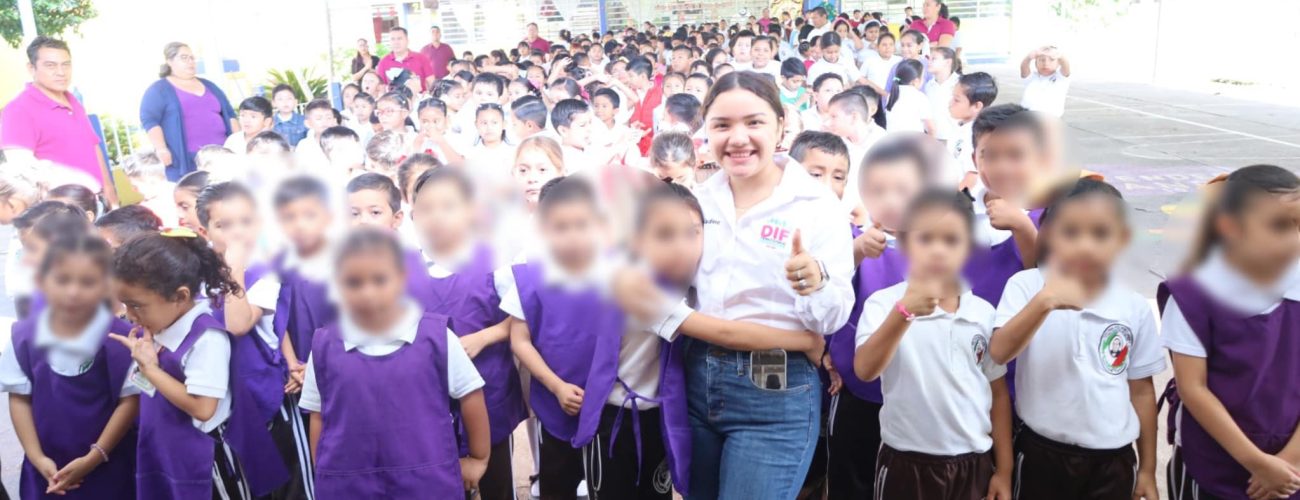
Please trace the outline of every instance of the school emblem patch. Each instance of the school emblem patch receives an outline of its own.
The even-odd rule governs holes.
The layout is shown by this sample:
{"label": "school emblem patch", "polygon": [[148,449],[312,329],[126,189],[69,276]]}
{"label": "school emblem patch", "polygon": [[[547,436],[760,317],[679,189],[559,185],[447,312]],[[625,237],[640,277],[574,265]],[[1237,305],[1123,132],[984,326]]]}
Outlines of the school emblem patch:
{"label": "school emblem patch", "polygon": [[1117,375],[1124,372],[1128,366],[1130,350],[1133,343],[1133,334],[1130,328],[1121,324],[1110,324],[1103,332],[1098,349],[1098,354],[1103,370],[1113,375]]}
{"label": "school emblem patch", "polygon": [[977,335],[972,338],[971,346],[977,366],[983,362],[988,349],[988,340],[982,335]]}

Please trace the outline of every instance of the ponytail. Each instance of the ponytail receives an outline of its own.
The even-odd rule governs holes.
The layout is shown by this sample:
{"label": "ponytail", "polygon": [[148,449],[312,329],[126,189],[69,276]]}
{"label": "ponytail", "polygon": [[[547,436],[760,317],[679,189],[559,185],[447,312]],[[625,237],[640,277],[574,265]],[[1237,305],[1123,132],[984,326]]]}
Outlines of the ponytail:
{"label": "ponytail", "polygon": [[1259,195],[1281,195],[1295,193],[1300,190],[1300,178],[1291,172],[1278,166],[1261,164],[1241,168],[1225,176],[1220,175],[1207,183],[1203,188],[1204,206],[1197,236],[1191,253],[1183,266],[1184,271],[1190,271],[1205,260],[1213,247],[1222,241],[1216,227],[1216,220],[1219,215],[1241,216],[1250,201]]}
{"label": "ponytail", "polygon": [[895,68],[893,85],[890,90],[889,94],[889,98],[886,108],[891,111],[898,99],[901,92],[900,86],[909,85],[921,76],[924,71],[920,62],[912,59],[905,59],[897,64]]}
{"label": "ponytail", "polygon": [[113,263],[113,274],[118,280],[145,288],[169,300],[177,299],[177,291],[182,287],[188,288],[193,298],[202,295],[214,300],[224,294],[243,295],[243,288],[231,278],[230,269],[204,239],[188,229],[169,229],[160,233],[154,232],[137,235],[123,244],[116,253]]}
{"label": "ponytail", "polygon": [[181,42],[169,42],[163,49],[165,62],[160,66],[159,78],[164,78],[171,75],[172,71],[170,65],[166,63],[175,57],[176,57],[180,49],[188,46]]}

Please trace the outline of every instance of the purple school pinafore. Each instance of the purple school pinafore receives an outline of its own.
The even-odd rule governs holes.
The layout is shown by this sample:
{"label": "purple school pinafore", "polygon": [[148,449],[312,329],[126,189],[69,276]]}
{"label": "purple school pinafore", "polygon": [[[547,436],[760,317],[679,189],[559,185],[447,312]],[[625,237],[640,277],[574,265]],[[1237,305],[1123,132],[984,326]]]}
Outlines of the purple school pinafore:
{"label": "purple school pinafore", "polygon": [[[1191,277],[1180,277],[1161,284],[1160,295],[1162,305],[1170,296],[1174,299],[1188,324],[1206,349],[1207,386],[1228,410],[1234,422],[1257,447],[1268,454],[1276,454],[1286,445],[1300,422],[1300,302],[1285,299],[1270,313],[1247,317],[1215,301]],[[1245,498],[1250,473],[1233,459],[1208,433],[1189,412],[1184,412],[1179,429],[1182,443],[1181,451],[1187,470],[1202,489],[1226,499]]]}
{"label": "purple school pinafore", "polygon": [[[216,440],[193,425],[192,417],[171,403],[160,392],[151,397],[145,394],[140,397],[140,423],[137,453],[136,484],[138,499],[174,499],[181,500],[211,498],[213,489],[212,476]],[[185,338],[175,351],[161,349],[158,353],[159,366],[168,374],[183,384],[186,379],[182,363],[185,356],[207,329],[220,329],[221,325],[209,313],[197,317]]]}
{"label": "purple school pinafore", "polygon": [[834,367],[841,377],[845,388],[855,397],[877,404],[883,404],[883,397],[879,378],[872,382],[864,382],[855,375],[853,368],[857,328],[865,301],[871,294],[904,281],[907,269],[907,261],[901,251],[888,246],[878,258],[866,258],[860,264],[854,277],[855,295],[856,299],[848,323],[831,337],[829,348]]}
{"label": "purple school pinafore", "polygon": [[[255,495],[267,494],[285,483],[290,478],[284,462],[268,430],[269,424],[278,412],[283,401],[286,372],[284,361],[279,349],[272,349],[256,333],[251,332],[241,336],[231,335],[231,379],[232,413],[223,436],[240,461],[250,489]],[[245,273],[245,286],[251,287],[271,270],[267,265],[251,266]],[[224,329],[224,308],[219,304],[212,314]]]}
{"label": "purple school pinafore", "polygon": [[[976,249],[972,254],[963,271],[975,295],[987,301],[996,308],[999,304],[1006,284],[1013,275],[1025,269],[1022,258],[1013,236],[986,249]],[[1006,379],[1009,391],[1013,398],[1015,394],[1015,384],[1016,362],[1013,360],[1006,364],[1007,370]],[[1028,214],[1035,226],[1039,227],[1043,209],[1034,209]]]}
{"label": "purple school pinafore", "polygon": [[613,423],[615,433],[608,447],[608,453],[612,454],[624,412],[629,412],[634,423],[633,429],[639,460],[642,452],[638,400],[659,403],[661,419],[661,433],[674,486],[682,494],[688,493],[691,447],[685,374],[682,345],[660,340],[659,364],[661,369],[657,397],[649,398],[636,393],[617,376],[621,343],[626,327],[626,322],[621,310],[605,302],[591,304],[592,308],[599,307],[600,311],[594,313],[590,328],[596,333],[595,345],[584,393],[577,429],[571,441],[572,447],[581,448],[591,442],[598,431],[603,410],[615,384],[623,385],[626,395]]}
{"label": "purple school pinafore", "polygon": [[[512,268],[521,304],[534,346],[548,366],[564,381],[579,387],[586,386],[600,331],[610,330],[622,335],[621,311],[600,296],[597,290],[570,291],[559,287],[546,287],[543,281],[541,264],[517,264]],[[557,399],[538,379],[532,378],[529,403],[546,431],[557,438],[571,441],[576,434],[578,419],[565,413]]]}
{"label": "purple school pinafore", "polygon": [[419,324],[415,341],[388,355],[372,356],[345,350],[337,324],[318,331],[312,349],[313,367],[321,396],[323,427],[317,449],[315,492],[322,499],[407,498],[458,498],[464,495],[457,446],[453,431],[448,383],[446,317],[425,311]]}
{"label": "purple school pinafore", "polygon": [[[507,316],[500,308],[500,300],[493,281],[493,253],[488,245],[478,245],[475,250],[473,259],[455,274],[442,278],[433,278],[428,273],[422,256],[419,251],[407,252],[408,292],[425,310],[447,316],[452,330],[459,336],[469,335],[504,321]],[[491,441],[494,445],[509,437],[518,424],[527,418],[527,409],[522,398],[522,390],[509,342],[501,342],[484,348],[472,361],[486,383],[483,390],[490,423]]]}
{"label": "purple school pinafore", "polygon": [[305,353],[311,349],[313,336],[316,330],[334,322],[337,316],[337,308],[331,302],[328,295],[328,283],[318,282],[308,279],[295,270],[289,269],[284,265],[285,253],[272,260],[272,268],[280,279],[281,284],[273,324],[276,335],[288,335],[300,362],[305,362],[307,357]]}
{"label": "purple school pinafore", "polygon": [[[105,338],[89,369],[77,376],[64,376],[54,372],[48,364],[45,350],[37,347],[34,340],[38,315],[28,319],[14,324],[12,342],[18,364],[31,383],[31,405],[38,438],[43,451],[60,467],[86,454],[106,427],[119,402],[119,396],[132,361],[129,351],[121,345],[106,338],[108,333],[126,334],[132,325],[115,318],[106,331],[100,332]],[[45,498],[126,500],[135,498],[135,485],[132,479],[136,456],[135,445],[136,430],[132,427],[109,455],[109,461],[99,466],[86,477],[80,488],[70,491],[64,496],[45,495],[48,481],[24,458],[20,481],[20,498],[27,499]]]}

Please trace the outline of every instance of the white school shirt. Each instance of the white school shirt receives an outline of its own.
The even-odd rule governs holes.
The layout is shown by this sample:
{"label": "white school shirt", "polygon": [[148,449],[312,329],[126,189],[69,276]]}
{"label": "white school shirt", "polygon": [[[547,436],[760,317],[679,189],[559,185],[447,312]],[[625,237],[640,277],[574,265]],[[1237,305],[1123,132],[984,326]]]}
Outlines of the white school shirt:
{"label": "white school shirt", "polygon": [[[994,363],[988,349],[996,312],[993,306],[964,287],[957,310],[951,313],[937,308],[929,315],[916,317],[909,325],[898,346],[893,358],[881,375],[884,402],[880,415],[882,442],[897,450],[944,456],[986,452],[992,447],[992,391],[989,383],[1005,376],[1007,367]],[[909,283],[905,281],[872,294],[866,301],[856,331],[855,346],[860,347],[877,331],[905,294]]]}
{"label": "white school shirt", "polygon": [[296,168],[310,171],[314,170],[318,171],[328,169],[330,165],[330,161],[326,156],[320,143],[320,139],[314,132],[309,130],[307,136],[295,146],[293,154]]}
{"label": "white school shirt", "polygon": [[226,140],[224,141],[223,146],[237,155],[242,156],[247,153],[247,140],[243,131],[236,131],[228,136]]}
{"label": "white school shirt", "polygon": [[[715,175],[699,185],[695,191],[703,210],[705,245],[695,282],[699,295],[699,312],[729,320],[750,321],[767,326],[791,330],[807,330],[828,336],[846,323],[854,301],[854,292],[850,281],[854,267],[850,230],[846,231],[844,218],[826,215],[842,213],[843,207],[830,191],[811,177],[797,161],[783,155],[777,157],[775,167],[782,169],[782,177],[770,196],[757,204],[737,220],[733,195],[727,175]],[[823,265],[829,277],[822,289],[807,296],[798,295],[786,278],[785,264],[791,255],[791,245],[796,229],[801,231],[804,248]]]}
{"label": "white school shirt", "polygon": [[[185,382],[186,391],[189,395],[218,399],[218,405],[212,417],[206,421],[192,419],[193,425],[202,432],[209,433],[221,426],[230,417],[231,403],[229,387],[230,376],[231,344],[228,332],[210,327],[201,336],[181,360]],[[194,322],[200,315],[212,312],[208,300],[200,300],[187,312],[161,332],[154,335],[154,342],[173,352],[178,349],[187,336]],[[138,364],[133,362],[130,371],[132,378],[143,378],[138,372]],[[165,398],[154,390],[146,390],[142,397]]]}
{"label": "white school shirt", "polygon": [[932,78],[924,83],[923,90],[931,106],[931,112],[937,139],[944,141],[952,141],[957,126],[956,121],[952,119],[949,108],[953,93],[960,77],[958,73],[952,73],[945,82],[939,83],[937,79]]}
{"label": "white school shirt", "polygon": [[863,133],[865,136],[860,143],[852,143],[844,139],[849,155],[850,162],[847,177],[847,184],[842,198],[844,206],[851,212],[861,201],[861,193],[857,187],[861,169],[861,165],[867,154],[874,145],[882,139],[887,132],[877,124],[869,118],[866,123]]}
{"label": "white school shirt", "polygon": [[869,81],[877,85],[881,89],[887,88],[889,76],[894,66],[902,60],[901,56],[895,55],[888,59],[881,58],[877,52],[876,57],[868,57],[862,66],[863,71],[866,75]]}
{"label": "white school shirt", "polygon": [[834,63],[826,61],[825,59],[818,59],[808,70],[807,82],[815,82],[817,78],[824,74],[830,73],[839,75],[844,83],[845,88],[851,87],[861,76],[859,71],[852,61],[851,56],[841,55],[839,59]]}
{"label": "white school shirt", "polygon": [[801,112],[800,117],[802,123],[805,130],[820,131],[824,131],[822,127],[822,118],[820,113],[817,109],[814,96],[810,101],[809,108]]}
{"label": "white school shirt", "polygon": [[278,351],[281,346],[281,342],[274,330],[274,317],[279,295],[281,284],[276,273],[268,271],[260,279],[246,290],[246,297],[250,305],[260,308],[263,313],[254,326],[253,331],[260,339],[270,347]]}
{"label": "white school shirt", "polygon": [[[390,329],[380,335],[374,335],[364,331],[349,318],[346,313],[341,312],[338,325],[345,351],[357,351],[366,356],[383,356],[391,354],[411,343],[416,339],[419,324],[423,316],[423,309],[407,299],[400,320]],[[446,331],[447,353],[447,390],[451,399],[459,399],[486,385],[454,332],[449,327]],[[322,407],[321,393],[317,384],[312,357],[308,357],[306,364],[304,381],[299,405],[302,409],[319,413]]]}
{"label": "white school shirt", "polygon": [[933,114],[929,100],[922,91],[911,85],[899,85],[899,96],[892,109],[886,109],[886,127],[889,132],[925,132],[924,120],[933,120]]}
{"label": "white school shirt", "polygon": [[[111,323],[112,317],[107,308],[101,306],[86,326],[75,337],[63,338],[55,336],[50,327],[51,310],[47,308],[41,312],[37,321],[33,342],[34,346],[45,350],[47,362],[54,373],[66,377],[75,377],[90,370],[99,351],[106,339],[103,333]],[[5,351],[0,355],[0,392],[29,396],[32,392],[31,381],[21,369],[11,336]],[[140,390],[126,377],[118,397],[126,397],[139,394]],[[110,332],[125,335],[129,332]]]}
{"label": "white school shirt", "polygon": [[[1294,264],[1270,287],[1262,287],[1252,282],[1225,260],[1221,250],[1216,248],[1209,255],[1205,261],[1192,272],[1191,276],[1213,300],[1235,310],[1246,317],[1270,313],[1280,305],[1283,299],[1300,300],[1300,264]],[[1175,300],[1169,300],[1165,305],[1162,317],[1162,338],[1165,347],[1174,352],[1193,357],[1204,358],[1208,356],[1204,345],[1188,324]]]}
{"label": "white school shirt", "polygon": [[[1143,296],[1122,286],[1113,278],[1100,296],[1080,311],[1060,310],[1050,312],[1025,349],[1017,358],[1016,385],[1017,389],[1016,408],[1019,415],[1034,432],[1054,441],[1091,449],[1113,449],[1130,445],[1140,435],[1140,422],[1130,400],[1129,381],[1150,377],[1163,371],[1166,365],[1160,346],[1154,313]],[[998,307],[996,327],[1000,328],[1025,307],[1044,285],[1044,271],[1030,268],[1013,275],[1008,282]]]}
{"label": "white school shirt", "polygon": [[1063,75],[1058,71],[1048,76],[1043,76],[1035,70],[1028,77],[1024,78],[1025,86],[1023,91],[1021,105],[1028,109],[1049,114],[1058,117],[1063,116],[1065,100],[1069,88],[1070,78]]}
{"label": "white school shirt", "polygon": [[751,66],[749,71],[772,76],[775,83],[780,83],[780,67],[781,63],[775,60],[770,60],[764,67],[760,68]]}
{"label": "white school shirt", "polygon": [[960,124],[954,124],[954,131],[946,145],[954,161],[955,174],[959,178],[969,172],[978,173],[973,161],[974,148],[973,143],[973,120]]}
{"label": "white school shirt", "polygon": [[974,241],[980,248],[987,248],[1005,241],[1013,236],[1012,231],[994,228],[991,224],[991,220],[987,212],[987,207],[984,200],[988,189],[980,183],[970,191],[973,198],[974,232]]}

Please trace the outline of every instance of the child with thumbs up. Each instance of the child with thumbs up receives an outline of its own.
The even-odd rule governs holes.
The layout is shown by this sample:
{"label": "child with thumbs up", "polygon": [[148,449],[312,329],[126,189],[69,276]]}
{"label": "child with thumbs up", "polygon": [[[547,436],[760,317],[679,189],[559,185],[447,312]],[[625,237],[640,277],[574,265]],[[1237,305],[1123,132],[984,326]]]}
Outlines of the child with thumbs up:
{"label": "child with thumbs up", "polygon": [[1004,377],[1007,370],[987,355],[995,314],[993,306],[974,294],[961,277],[961,270],[972,249],[971,237],[974,219],[970,200],[962,194],[935,187],[912,200],[903,222],[902,248],[907,257],[907,280],[872,294],[864,306],[857,328],[853,370],[856,378],[866,381],[881,379],[884,404],[880,412],[881,442],[876,465],[875,498],[906,499],[976,499],[1011,500],[1012,482],[1011,417],[1010,400]]}
{"label": "child with thumbs up", "polygon": [[1018,361],[1016,411],[1025,423],[1016,436],[1017,491],[1021,498],[1102,499],[1157,499],[1155,478],[1156,402],[1152,377],[1166,368],[1152,310],[1143,296],[1122,286],[1113,275],[1114,264],[1131,238],[1126,206],[1118,190],[1102,181],[1082,179],[1057,191],[1056,200],[1044,211],[1041,252],[1045,266],[1016,273],[1008,282],[997,311],[996,326],[989,352],[995,362]]}

